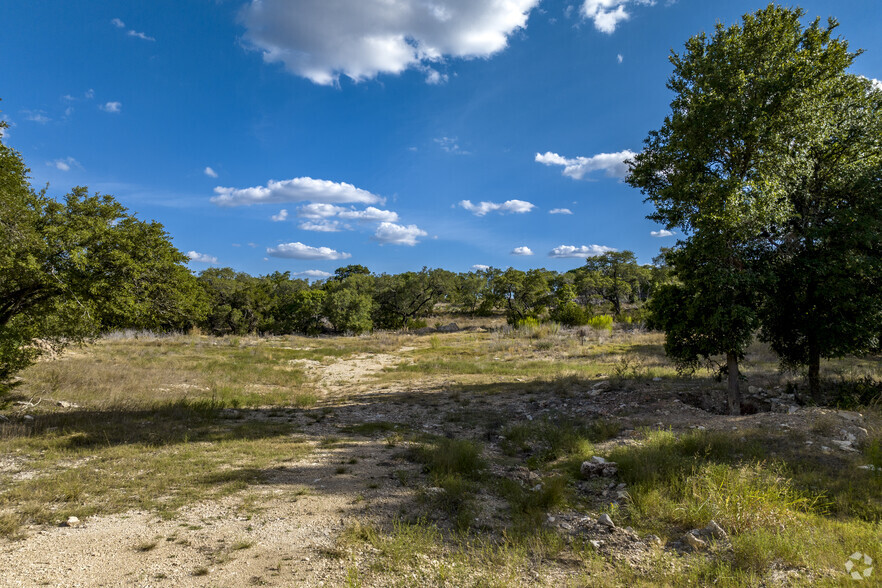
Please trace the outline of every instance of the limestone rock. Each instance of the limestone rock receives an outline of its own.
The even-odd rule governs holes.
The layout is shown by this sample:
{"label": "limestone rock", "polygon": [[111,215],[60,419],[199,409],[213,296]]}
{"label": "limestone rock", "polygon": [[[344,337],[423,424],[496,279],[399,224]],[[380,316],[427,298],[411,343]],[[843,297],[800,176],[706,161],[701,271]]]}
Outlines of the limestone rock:
{"label": "limestone rock", "polygon": [[611,518],[608,514],[602,514],[597,520],[598,524],[600,524],[611,528],[615,528],[615,525]]}
{"label": "limestone rock", "polygon": [[707,549],[708,545],[705,541],[697,537],[694,532],[690,531],[684,535],[684,541],[693,549],[697,551],[701,551]]}

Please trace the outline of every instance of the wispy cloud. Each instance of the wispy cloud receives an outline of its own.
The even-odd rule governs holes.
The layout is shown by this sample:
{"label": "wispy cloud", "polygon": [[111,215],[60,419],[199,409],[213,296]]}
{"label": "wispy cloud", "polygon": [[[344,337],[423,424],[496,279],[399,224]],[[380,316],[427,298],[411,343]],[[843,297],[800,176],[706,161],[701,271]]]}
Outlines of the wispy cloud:
{"label": "wispy cloud", "polygon": [[469,200],[463,200],[459,202],[459,206],[477,216],[484,216],[490,212],[511,213],[521,214],[530,212],[536,206],[529,202],[515,199],[507,201],[503,203],[485,202],[481,202],[476,205]]}
{"label": "wispy cloud", "polygon": [[636,156],[635,152],[628,150],[614,153],[603,153],[588,157],[566,158],[550,151],[543,154],[537,153],[535,157],[536,162],[549,166],[564,166],[563,175],[578,180],[595,171],[603,171],[607,177],[624,178],[628,173],[628,167],[625,162]]}
{"label": "wispy cloud", "polygon": [[347,183],[335,182],[307,177],[301,177],[288,180],[278,181],[270,180],[267,185],[240,189],[219,186],[213,189],[216,195],[210,199],[213,203],[223,206],[235,206],[268,203],[276,203],[310,201],[317,203],[357,203],[372,204],[384,201],[381,197]]}
{"label": "wispy cloud", "polygon": [[275,247],[271,247],[266,250],[268,255],[274,257],[292,259],[315,260],[338,260],[351,258],[351,254],[337,251],[327,247],[312,247],[299,242],[281,244]]}
{"label": "wispy cloud", "polygon": [[460,148],[458,143],[458,139],[447,137],[435,138],[434,141],[444,151],[448,153],[462,155],[470,155],[471,153]]}
{"label": "wispy cloud", "polygon": [[318,279],[322,279],[330,277],[332,274],[328,272],[320,270],[304,270],[306,271],[296,272],[291,275],[300,277],[304,277]]}
{"label": "wispy cloud", "polygon": [[[149,41],[155,41],[155,38],[149,36],[144,33],[129,29],[126,35]],[[126,27],[125,23],[119,18],[115,18],[111,20],[111,24],[115,27],[121,29],[125,29]]]}
{"label": "wispy cloud", "polygon": [[599,245],[581,246],[562,245],[554,248],[549,254],[549,257],[556,258],[576,258],[593,257],[601,255],[608,252],[618,251],[613,248]]}
{"label": "wispy cloud", "polygon": [[658,231],[651,231],[650,234],[652,237],[661,238],[669,237],[674,235],[674,232],[667,230],[663,229]]}
{"label": "wispy cloud", "polygon": [[549,214],[566,215],[572,215],[573,213],[570,209],[566,208],[556,208],[549,210]]}
{"label": "wispy cloud", "polygon": [[288,211],[285,209],[281,209],[279,212],[271,217],[271,220],[275,222],[280,222],[285,221],[288,217]]}
{"label": "wispy cloud", "polygon": [[41,110],[23,110],[22,113],[26,120],[40,124],[45,124],[51,121],[51,120],[45,112]]}
{"label": "wispy cloud", "polygon": [[111,101],[99,106],[100,109],[106,112],[111,113],[120,113],[122,106],[121,102],[115,101]]}
{"label": "wispy cloud", "polygon": [[427,232],[420,229],[415,225],[402,226],[391,222],[381,222],[377,229],[373,239],[382,244],[391,244],[413,246],[418,243],[417,238],[427,236]]}
{"label": "wispy cloud", "polygon": [[203,171],[204,174],[209,177],[213,178],[217,178],[218,176],[217,172],[211,167],[210,166],[206,166]]}
{"label": "wispy cloud", "polygon": [[65,172],[70,171],[72,167],[82,168],[81,164],[77,160],[72,157],[68,157],[55,160],[47,163],[47,165],[54,167],[59,170]]}
{"label": "wispy cloud", "polygon": [[472,265],[470,269],[473,271],[482,271],[490,269],[490,266],[485,265],[481,264],[474,264],[476,265]]}
{"label": "wispy cloud", "polygon": [[185,255],[192,261],[200,263],[213,264],[218,264],[218,258],[214,256],[194,251],[190,251]]}
{"label": "wispy cloud", "polygon": [[530,256],[534,255],[533,251],[529,247],[525,246],[521,246],[513,249],[511,252],[512,255],[523,256]]}

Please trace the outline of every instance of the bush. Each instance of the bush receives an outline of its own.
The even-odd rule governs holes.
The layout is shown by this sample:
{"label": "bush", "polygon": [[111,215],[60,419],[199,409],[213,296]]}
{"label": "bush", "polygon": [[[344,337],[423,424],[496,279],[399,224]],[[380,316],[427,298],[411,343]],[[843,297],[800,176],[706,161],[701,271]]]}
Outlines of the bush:
{"label": "bush", "polygon": [[614,320],[612,316],[608,315],[598,315],[592,317],[587,321],[587,325],[595,329],[600,330],[607,330],[611,332],[613,327]]}

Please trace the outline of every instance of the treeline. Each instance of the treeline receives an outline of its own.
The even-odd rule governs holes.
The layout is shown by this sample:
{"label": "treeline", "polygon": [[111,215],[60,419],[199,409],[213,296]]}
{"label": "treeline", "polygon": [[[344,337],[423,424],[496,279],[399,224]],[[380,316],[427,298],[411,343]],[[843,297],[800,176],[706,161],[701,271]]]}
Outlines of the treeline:
{"label": "treeline", "polygon": [[421,328],[437,309],[474,316],[504,315],[511,325],[528,319],[552,320],[568,326],[585,325],[597,314],[608,314],[626,322],[643,322],[642,305],[660,285],[669,280],[669,272],[661,255],[653,265],[639,265],[632,251],[606,253],[587,260],[586,266],[563,273],[542,269],[527,270],[489,268],[466,273],[424,268],[420,271],[395,274],[373,274],[365,266],[353,265],[339,268],[326,280],[311,284],[305,279],[292,279],[287,271],[256,277],[228,268],[214,268],[203,271],[196,279],[201,291],[199,304],[192,306],[200,312],[192,317],[192,324],[213,335],[276,334],[299,333],[313,335],[326,332],[359,334],[377,329]]}

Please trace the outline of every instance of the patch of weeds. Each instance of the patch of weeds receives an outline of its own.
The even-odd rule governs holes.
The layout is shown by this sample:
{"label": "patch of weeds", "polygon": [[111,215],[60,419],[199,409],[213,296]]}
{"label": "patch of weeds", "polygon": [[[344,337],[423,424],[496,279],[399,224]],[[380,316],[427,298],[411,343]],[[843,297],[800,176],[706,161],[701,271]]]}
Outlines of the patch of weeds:
{"label": "patch of weeds", "polygon": [[321,439],[319,442],[318,446],[322,448],[330,448],[337,447],[342,444],[343,440],[338,437],[329,436]]}
{"label": "patch of weeds", "polygon": [[565,419],[548,418],[512,425],[502,430],[503,440],[501,447],[505,454],[512,456],[527,452],[536,464],[546,463],[564,457],[578,459],[590,457],[593,452],[593,442],[601,442],[618,434],[621,426],[612,421],[595,421],[587,424]]}
{"label": "patch of weeds", "polygon": [[23,537],[23,534],[19,531],[24,523],[23,517],[21,515],[14,513],[4,513],[0,515],[0,537],[6,537],[10,539],[19,539]]}
{"label": "patch of weeds", "polygon": [[347,468],[343,466],[341,466],[336,468],[335,472],[337,475],[341,475],[346,473],[347,472]]}
{"label": "patch of weeds", "polygon": [[195,568],[192,572],[192,575],[198,577],[205,576],[209,574],[209,569],[204,566],[200,566]]}
{"label": "patch of weeds", "polygon": [[135,550],[139,552],[148,552],[154,549],[158,544],[156,540],[149,541],[145,541],[140,543],[135,546]]}
{"label": "patch of weeds", "polygon": [[241,539],[234,542],[230,547],[230,551],[235,551],[247,549],[253,546],[254,542],[250,540],[245,539]]}
{"label": "patch of weeds", "polygon": [[513,524],[516,531],[530,533],[543,523],[546,513],[551,510],[561,508],[566,502],[568,492],[567,477],[559,475],[545,478],[533,488],[524,488],[515,481],[503,478],[499,480],[498,488],[501,495],[510,504]]}

